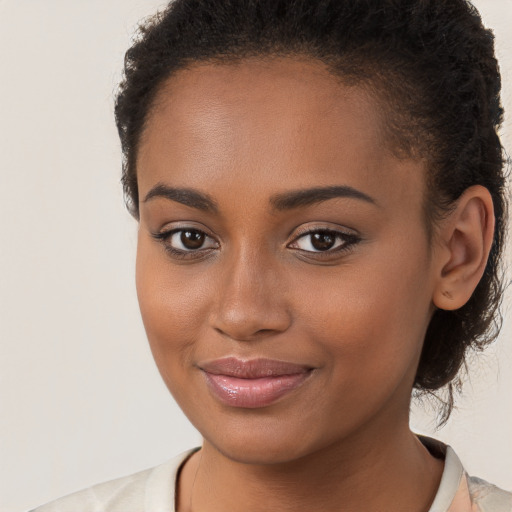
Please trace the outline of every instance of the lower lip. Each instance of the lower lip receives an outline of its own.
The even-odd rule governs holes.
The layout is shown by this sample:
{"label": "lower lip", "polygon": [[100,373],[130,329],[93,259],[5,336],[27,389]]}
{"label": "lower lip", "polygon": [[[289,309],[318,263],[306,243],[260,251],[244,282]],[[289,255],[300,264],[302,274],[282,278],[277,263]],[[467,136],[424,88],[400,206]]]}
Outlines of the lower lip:
{"label": "lower lip", "polygon": [[311,371],[297,374],[258,378],[246,379],[223,375],[218,375],[204,372],[209,386],[216,397],[223,403],[234,407],[247,408],[258,408],[270,405],[285,395],[289,393],[301,385],[310,375]]}

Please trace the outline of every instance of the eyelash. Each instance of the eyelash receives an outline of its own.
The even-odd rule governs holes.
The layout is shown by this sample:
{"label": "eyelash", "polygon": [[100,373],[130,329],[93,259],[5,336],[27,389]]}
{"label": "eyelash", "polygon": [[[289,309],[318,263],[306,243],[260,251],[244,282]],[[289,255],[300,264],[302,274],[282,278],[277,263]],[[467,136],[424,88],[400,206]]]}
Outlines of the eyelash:
{"label": "eyelash", "polygon": [[[303,253],[307,253],[309,258],[320,259],[332,258],[333,255],[340,255],[351,251],[357,243],[361,242],[361,237],[353,233],[348,233],[328,228],[311,228],[299,232],[292,242],[286,246]],[[172,247],[168,242],[173,235],[187,231],[198,233],[213,240],[213,237],[209,236],[205,231],[195,228],[180,227],[172,230],[157,233],[153,233],[152,236],[163,244],[165,249],[173,258],[180,259],[197,259],[205,256],[211,252],[211,250],[218,247],[218,243],[216,242],[217,246],[204,249],[190,250],[186,251]],[[301,239],[317,233],[322,233],[328,235],[333,235],[336,241],[342,239],[343,243],[337,247],[323,251],[309,251],[298,248],[290,247],[291,244],[296,242]]]}

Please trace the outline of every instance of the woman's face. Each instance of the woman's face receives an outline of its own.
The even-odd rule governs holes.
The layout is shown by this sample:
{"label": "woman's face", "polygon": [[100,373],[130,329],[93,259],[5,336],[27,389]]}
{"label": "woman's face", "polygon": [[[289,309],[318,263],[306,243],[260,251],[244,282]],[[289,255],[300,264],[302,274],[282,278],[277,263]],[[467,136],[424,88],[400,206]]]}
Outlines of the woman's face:
{"label": "woman's face", "polygon": [[409,399],[422,344],[430,316],[434,282],[422,213],[425,171],[422,162],[392,157],[382,131],[384,111],[362,88],[339,85],[319,62],[281,58],[272,60],[247,60],[235,65],[198,64],[173,76],[158,96],[141,142],[137,165],[140,206],[137,270],[137,289],[144,324],[159,371],[177,402],[208,443],[232,459],[249,462],[284,462],[364,436],[383,436],[407,425]]}

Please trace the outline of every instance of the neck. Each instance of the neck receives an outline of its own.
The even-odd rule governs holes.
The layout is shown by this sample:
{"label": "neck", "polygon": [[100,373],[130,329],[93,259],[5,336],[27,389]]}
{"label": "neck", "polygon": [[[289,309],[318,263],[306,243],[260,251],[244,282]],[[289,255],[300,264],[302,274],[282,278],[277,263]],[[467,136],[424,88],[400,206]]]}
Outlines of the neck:
{"label": "neck", "polygon": [[392,510],[396,512],[426,512],[434,498],[442,473],[443,463],[432,456],[407,426],[401,429],[394,429],[389,432],[380,430],[378,435],[367,435],[363,432],[297,460],[279,464],[260,465],[241,463],[226,457],[206,440],[202,449],[191,457],[183,469],[180,479],[177,511],[188,512],[207,510],[211,512],[234,512],[240,510],[240,503],[245,512],[264,512],[271,510],[302,512],[308,510],[339,511],[342,503],[344,512],[359,512],[363,510]]}

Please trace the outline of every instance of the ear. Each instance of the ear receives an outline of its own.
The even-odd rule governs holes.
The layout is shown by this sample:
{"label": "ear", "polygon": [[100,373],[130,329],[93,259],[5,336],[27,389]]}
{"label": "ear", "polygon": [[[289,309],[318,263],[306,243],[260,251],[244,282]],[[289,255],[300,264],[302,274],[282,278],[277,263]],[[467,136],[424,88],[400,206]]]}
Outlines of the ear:
{"label": "ear", "polygon": [[478,185],[467,188],[457,201],[456,207],[447,218],[442,221],[440,229],[437,235],[437,245],[435,253],[435,279],[436,283],[433,295],[433,302],[438,308],[446,310],[454,310],[463,306],[470,298],[484,272],[493,240],[495,219],[492,198],[487,188]]}

